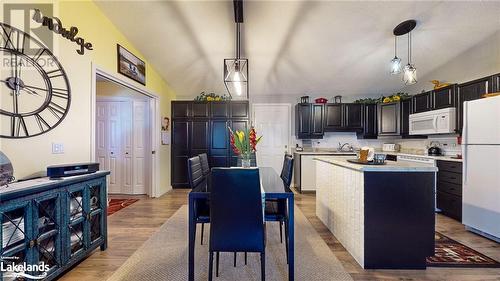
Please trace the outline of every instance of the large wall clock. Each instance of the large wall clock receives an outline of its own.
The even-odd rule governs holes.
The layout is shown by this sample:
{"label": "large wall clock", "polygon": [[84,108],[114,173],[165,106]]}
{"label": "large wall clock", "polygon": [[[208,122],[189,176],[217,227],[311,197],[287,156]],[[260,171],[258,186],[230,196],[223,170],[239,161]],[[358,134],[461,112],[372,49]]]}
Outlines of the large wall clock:
{"label": "large wall clock", "polygon": [[67,114],[70,106],[71,98],[69,81],[63,68],[55,56],[39,41],[23,31],[6,24],[0,23],[1,28],[0,47],[0,129],[0,137],[7,138],[26,138],[40,135],[49,131],[61,123]]}

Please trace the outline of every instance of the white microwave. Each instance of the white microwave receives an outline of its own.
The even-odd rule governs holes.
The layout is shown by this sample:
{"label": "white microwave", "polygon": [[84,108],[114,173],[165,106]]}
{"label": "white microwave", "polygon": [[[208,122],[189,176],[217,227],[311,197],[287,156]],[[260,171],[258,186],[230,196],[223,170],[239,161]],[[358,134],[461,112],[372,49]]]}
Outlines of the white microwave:
{"label": "white microwave", "polygon": [[456,119],[456,108],[446,108],[444,109],[436,110],[413,114],[409,115],[409,135],[419,135],[442,134],[446,134],[455,133]]}

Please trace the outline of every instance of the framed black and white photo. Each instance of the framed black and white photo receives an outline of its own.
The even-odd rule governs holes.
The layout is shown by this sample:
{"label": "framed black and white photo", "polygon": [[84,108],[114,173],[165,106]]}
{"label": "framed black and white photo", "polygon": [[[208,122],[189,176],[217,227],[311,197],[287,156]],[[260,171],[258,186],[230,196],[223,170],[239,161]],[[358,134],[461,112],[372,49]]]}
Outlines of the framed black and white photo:
{"label": "framed black and white photo", "polygon": [[117,43],[118,65],[118,72],[144,85],[146,84],[146,69],[145,62],[134,55],[122,46]]}

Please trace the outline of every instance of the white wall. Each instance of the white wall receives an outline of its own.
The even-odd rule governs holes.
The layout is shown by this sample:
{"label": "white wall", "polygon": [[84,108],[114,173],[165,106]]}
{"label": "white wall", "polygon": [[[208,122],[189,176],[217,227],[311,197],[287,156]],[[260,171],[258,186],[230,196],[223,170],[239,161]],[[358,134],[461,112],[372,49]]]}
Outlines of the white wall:
{"label": "white wall", "polygon": [[[488,38],[472,47],[446,63],[437,67],[422,77],[418,77],[418,82],[413,85],[405,87],[402,90],[411,94],[415,94],[419,93],[423,90],[427,91],[433,89],[433,84],[429,83],[430,80],[437,80],[452,83],[462,83],[497,73],[500,73],[500,31],[498,31]],[[418,70],[418,62],[414,62],[417,64],[417,72]]]}

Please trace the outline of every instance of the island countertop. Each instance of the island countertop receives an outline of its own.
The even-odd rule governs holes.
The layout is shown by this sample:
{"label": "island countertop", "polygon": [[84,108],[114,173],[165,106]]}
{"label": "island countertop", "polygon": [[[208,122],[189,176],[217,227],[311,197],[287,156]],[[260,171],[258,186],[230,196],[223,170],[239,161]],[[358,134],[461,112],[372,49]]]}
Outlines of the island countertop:
{"label": "island countertop", "polygon": [[315,160],[325,162],[334,165],[343,167],[354,170],[366,172],[437,172],[439,168],[430,166],[425,164],[415,162],[411,162],[403,161],[405,162],[391,161],[386,161],[384,165],[366,165],[351,163],[346,160],[350,159],[354,159],[353,156],[318,156],[313,159]]}

